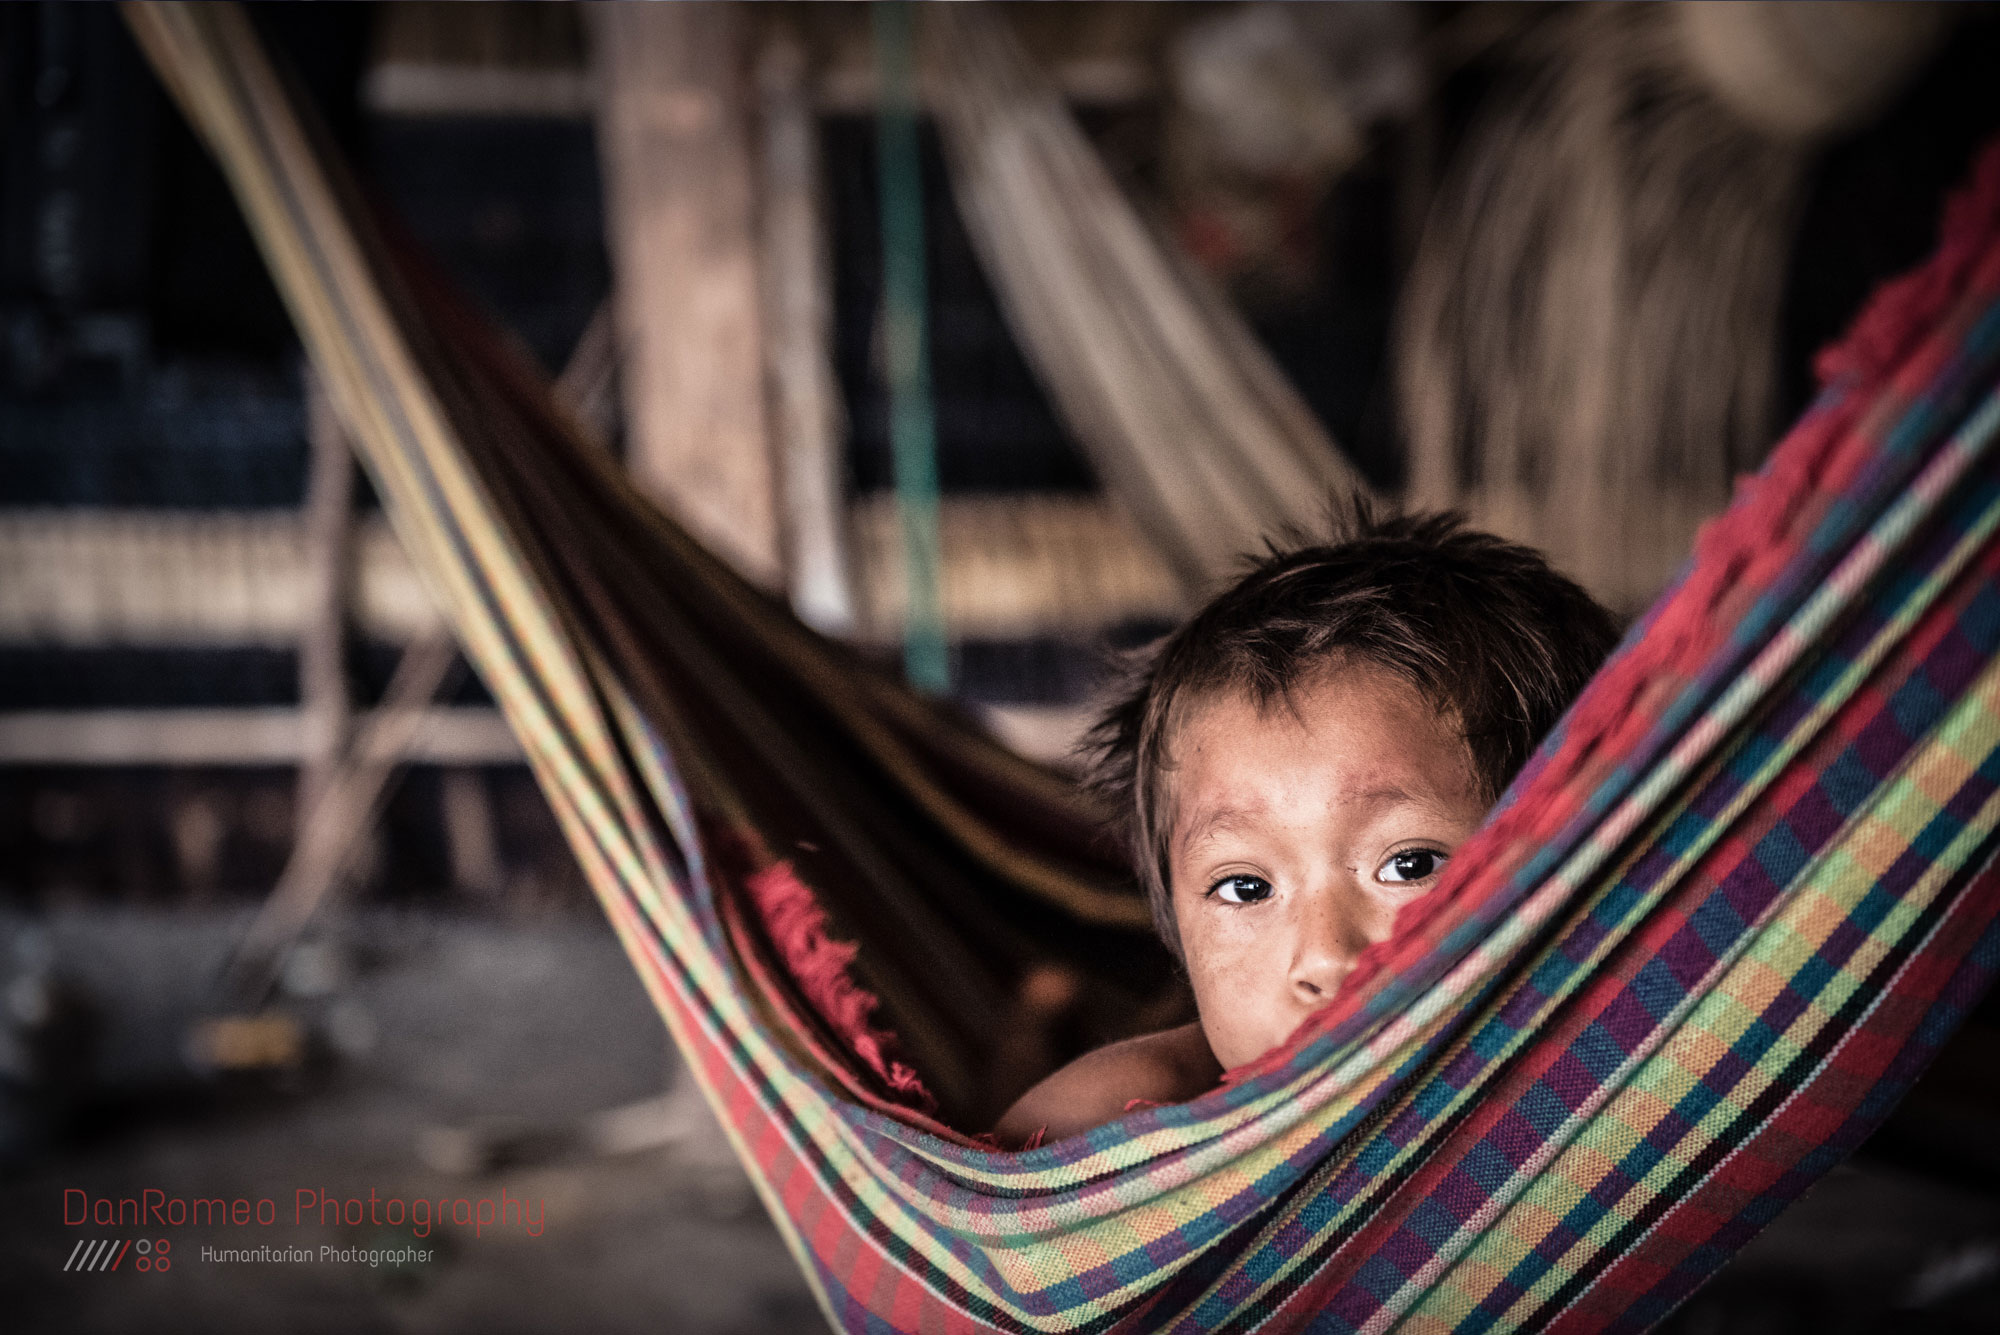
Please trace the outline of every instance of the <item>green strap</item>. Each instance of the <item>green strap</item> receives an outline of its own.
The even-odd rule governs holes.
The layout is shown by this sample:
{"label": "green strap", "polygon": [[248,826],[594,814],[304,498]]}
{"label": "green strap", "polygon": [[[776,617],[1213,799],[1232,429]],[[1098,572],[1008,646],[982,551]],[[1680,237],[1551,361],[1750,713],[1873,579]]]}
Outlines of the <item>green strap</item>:
{"label": "green strap", "polygon": [[873,5],[875,47],[880,89],[877,129],[890,423],[894,478],[904,544],[907,597],[904,650],[906,676],[912,687],[941,694],[951,685],[940,594],[942,562],[935,419],[928,354],[923,180],[919,161],[911,10],[906,0]]}

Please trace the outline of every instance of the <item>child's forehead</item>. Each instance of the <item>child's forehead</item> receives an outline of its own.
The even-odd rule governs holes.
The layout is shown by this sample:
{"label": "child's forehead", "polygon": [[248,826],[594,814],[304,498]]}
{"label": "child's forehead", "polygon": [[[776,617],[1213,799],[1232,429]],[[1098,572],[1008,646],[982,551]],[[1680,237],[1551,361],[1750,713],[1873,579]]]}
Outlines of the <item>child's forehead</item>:
{"label": "child's forehead", "polygon": [[[1443,797],[1477,785],[1475,759],[1458,723],[1402,676],[1364,660],[1313,674],[1285,691],[1260,695],[1244,687],[1212,689],[1190,698],[1165,729],[1156,791],[1172,811],[1192,775],[1175,773],[1200,756],[1198,786],[1263,780],[1262,768],[1289,750],[1290,764],[1314,771],[1350,771],[1339,786],[1359,792],[1398,786]],[[1310,743],[1302,752],[1293,743]]]}
{"label": "child's forehead", "polygon": [[1448,725],[1455,721],[1455,712],[1443,707],[1402,673],[1368,658],[1342,653],[1309,665],[1290,680],[1265,683],[1229,680],[1198,685],[1180,694],[1165,720],[1163,740],[1169,741],[1221,713],[1241,717],[1246,709],[1261,722],[1291,723],[1303,729],[1319,711],[1368,702],[1428,716]]}

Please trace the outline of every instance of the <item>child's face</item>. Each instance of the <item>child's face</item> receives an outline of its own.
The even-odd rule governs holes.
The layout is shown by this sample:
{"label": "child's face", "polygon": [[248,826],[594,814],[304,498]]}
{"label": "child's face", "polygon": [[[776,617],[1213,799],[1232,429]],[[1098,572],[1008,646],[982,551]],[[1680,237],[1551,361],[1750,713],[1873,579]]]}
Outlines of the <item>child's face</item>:
{"label": "child's face", "polygon": [[1365,946],[1388,937],[1398,907],[1432,889],[1450,853],[1479,825],[1486,809],[1463,737],[1407,683],[1372,664],[1335,666],[1264,710],[1240,694],[1215,695],[1193,704],[1171,741],[1173,817],[1169,860],[1171,900],[1204,1032],[1217,1060],[1227,1069],[1248,1062],[1285,1040],[1307,1016],[1331,997]]}

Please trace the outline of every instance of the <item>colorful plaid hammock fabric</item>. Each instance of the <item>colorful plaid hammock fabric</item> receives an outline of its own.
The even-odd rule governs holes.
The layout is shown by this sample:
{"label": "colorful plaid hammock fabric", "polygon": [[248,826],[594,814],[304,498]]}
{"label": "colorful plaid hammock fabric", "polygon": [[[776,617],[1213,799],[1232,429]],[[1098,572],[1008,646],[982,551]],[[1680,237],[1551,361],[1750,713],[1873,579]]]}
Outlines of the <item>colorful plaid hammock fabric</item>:
{"label": "colorful plaid hammock fabric", "polygon": [[[1331,1331],[1641,1330],[1658,1321],[1882,1120],[2000,963],[2000,880],[1989,869],[2000,815],[2000,395],[2000,148],[1985,155],[1931,262],[1885,291],[1822,366],[1825,393],[1700,543],[1680,581],[1632,633],[1446,878],[1291,1043],[1192,1103],[1154,1108],[1043,1149],[999,1153],[918,1110],[925,1093],[849,976],[868,982],[934,1088],[950,1042],[977,1034],[978,975],[1035,933],[1092,939],[1106,976],[1145,981],[1103,945],[1138,941],[1134,897],[1092,858],[1073,803],[750,596],[580,448],[529,376],[413,268],[382,247],[311,148],[239,11],[164,4],[127,10],[148,52],[218,156],[391,513],[513,726],[612,922],[834,1324],[857,1331],[1313,1329]],[[963,995],[928,978],[959,967],[975,978]]]}

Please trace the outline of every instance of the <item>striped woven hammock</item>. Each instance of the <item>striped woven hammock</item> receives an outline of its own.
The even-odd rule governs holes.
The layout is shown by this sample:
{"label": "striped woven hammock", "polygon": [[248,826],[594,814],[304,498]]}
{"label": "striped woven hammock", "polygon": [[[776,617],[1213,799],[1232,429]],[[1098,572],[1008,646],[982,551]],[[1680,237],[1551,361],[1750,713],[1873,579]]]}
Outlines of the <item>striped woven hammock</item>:
{"label": "striped woven hammock", "polygon": [[1699,544],[1678,583],[1632,633],[1433,894],[1288,1044],[1193,1103],[1141,1110],[1075,1139],[1004,1153],[956,1131],[1010,980],[1034,958],[1068,957],[1111,996],[1142,997],[1165,977],[1137,895],[1093,849],[1087,815],[1062,788],[804,631],[695,547],[578,441],[531,372],[392,246],[315,151],[240,11],[221,5],[129,8],[145,49],[218,156],[399,531],[515,730],[599,898],[833,1323],[857,1331],[1305,1329],[1335,1331],[1644,1330],[1877,1126],[1992,976],[2000,882],[1988,869],[2000,807],[2000,461],[2000,149],[1950,209],[1936,257],[1879,295],[1845,343],[1822,359],[1825,393]]}

